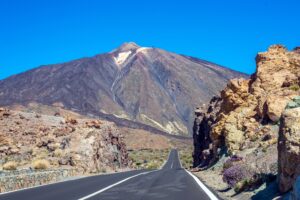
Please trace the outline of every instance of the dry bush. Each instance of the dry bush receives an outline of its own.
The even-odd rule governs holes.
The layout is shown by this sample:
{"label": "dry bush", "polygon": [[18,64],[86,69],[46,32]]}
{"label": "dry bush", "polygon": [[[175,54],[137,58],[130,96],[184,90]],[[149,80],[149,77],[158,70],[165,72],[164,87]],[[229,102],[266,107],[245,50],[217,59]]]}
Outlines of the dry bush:
{"label": "dry bush", "polygon": [[158,169],[160,167],[160,163],[158,162],[152,161],[148,163],[147,162],[146,168],[149,169]]}
{"label": "dry bush", "polygon": [[59,149],[56,149],[53,153],[54,158],[55,157],[59,157],[59,158],[63,156],[64,152],[63,154],[63,150]]}
{"label": "dry bush", "polygon": [[1,133],[0,134],[0,146],[8,145],[9,143],[8,139]]}
{"label": "dry bush", "polygon": [[35,160],[32,164],[33,168],[37,170],[41,170],[46,169],[50,167],[50,165],[49,161],[42,159],[40,160]]}
{"label": "dry bush", "polygon": [[293,84],[295,85],[291,85],[289,88],[290,90],[297,91],[300,89],[300,86],[297,84]]}
{"label": "dry bush", "polygon": [[18,165],[17,163],[13,161],[10,161],[6,163],[3,165],[3,170],[16,170]]}
{"label": "dry bush", "polygon": [[78,124],[78,121],[74,118],[67,116],[69,117],[66,117],[65,121],[67,124],[71,124],[74,125]]}

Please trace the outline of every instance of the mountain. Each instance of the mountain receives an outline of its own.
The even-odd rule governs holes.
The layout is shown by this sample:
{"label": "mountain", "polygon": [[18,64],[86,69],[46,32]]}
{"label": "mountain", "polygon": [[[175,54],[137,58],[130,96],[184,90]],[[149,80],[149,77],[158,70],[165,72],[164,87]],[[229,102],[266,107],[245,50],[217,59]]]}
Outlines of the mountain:
{"label": "mountain", "polygon": [[217,65],[210,62],[187,56],[175,54],[158,48],[141,47],[131,41],[122,45],[111,52],[97,55],[92,57],[80,59],[60,64],[42,66],[24,73],[10,77],[0,82],[0,106],[6,106],[17,104],[25,105],[32,102],[48,105],[59,106],[86,114],[107,118],[120,124],[132,127],[139,126],[152,127],[171,134],[187,134],[193,122],[193,111],[195,106],[206,102],[220,91],[226,84],[228,80],[237,77],[246,77],[246,75]]}

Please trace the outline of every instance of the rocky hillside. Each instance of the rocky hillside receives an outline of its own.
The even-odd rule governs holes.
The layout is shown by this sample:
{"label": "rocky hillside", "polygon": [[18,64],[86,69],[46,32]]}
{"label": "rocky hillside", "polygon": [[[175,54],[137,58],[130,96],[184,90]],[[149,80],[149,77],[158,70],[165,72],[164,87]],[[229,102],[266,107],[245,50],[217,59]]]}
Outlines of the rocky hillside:
{"label": "rocky hillside", "polygon": [[62,117],[59,112],[54,115],[42,115],[34,113],[15,111],[0,108],[0,165],[4,168],[15,167],[18,169],[36,168],[37,163],[44,163],[42,168],[48,168],[52,169],[61,168],[73,168],[81,174],[115,170],[120,168],[124,168],[128,166],[128,155],[122,136],[114,124],[110,122],[86,119],[77,119],[69,117]]}
{"label": "rocky hillside", "polygon": [[[277,164],[278,160],[277,143],[279,137],[279,161],[280,165],[279,172],[283,186],[280,187],[280,191],[284,192],[290,189],[295,180],[300,173],[295,170],[295,159],[299,159],[293,153],[299,155],[298,151],[291,151],[291,148],[299,148],[298,137],[294,133],[298,130],[294,124],[298,121],[294,118],[300,113],[295,111],[286,111],[281,121],[282,114],[286,107],[292,107],[300,94],[300,55],[297,48],[293,51],[289,51],[281,45],[274,45],[269,48],[267,52],[259,53],[256,58],[257,65],[257,69],[250,79],[234,79],[229,82],[227,86],[221,93],[220,97],[216,97],[212,99],[209,105],[198,108],[195,112],[197,116],[194,125],[194,166],[203,169],[213,165],[222,166],[219,172],[223,174],[223,180],[238,191],[257,187],[263,182],[270,179],[274,180],[274,176],[278,174]],[[227,155],[232,156],[226,162]]]}
{"label": "rocky hillside", "polygon": [[137,128],[151,129],[147,125],[171,134],[186,134],[193,121],[193,110],[195,106],[208,101],[212,96],[217,94],[226,84],[229,79],[237,77],[246,77],[245,75],[202,60],[169,52],[156,48],[141,47],[133,43],[126,43],[111,52],[88,58],[84,58],[60,64],[43,66],[4,80],[0,81],[0,106],[6,106],[17,104],[25,105],[34,102],[49,105],[54,105],[86,114],[93,115],[111,120],[120,125]]}

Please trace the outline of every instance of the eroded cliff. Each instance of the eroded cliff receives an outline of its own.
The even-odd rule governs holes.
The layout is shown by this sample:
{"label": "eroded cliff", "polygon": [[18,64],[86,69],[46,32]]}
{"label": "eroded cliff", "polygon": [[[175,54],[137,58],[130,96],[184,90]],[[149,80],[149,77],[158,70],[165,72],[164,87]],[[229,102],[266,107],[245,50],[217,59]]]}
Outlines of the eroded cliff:
{"label": "eroded cliff", "polygon": [[[276,175],[278,158],[277,145],[281,115],[284,111],[288,103],[300,94],[300,55],[298,49],[291,51],[280,45],[274,45],[269,48],[267,52],[259,53],[256,58],[257,68],[255,73],[248,80],[242,79],[234,79],[229,82],[226,87],[221,93],[219,98],[214,98],[209,105],[203,106],[202,111],[196,110],[196,116],[194,127],[194,167],[203,168],[211,166],[218,161],[223,155],[234,157],[232,162],[244,167],[248,165],[251,172],[251,181],[256,182],[262,177],[265,177],[270,174]],[[280,168],[282,169],[293,161],[289,160]],[[286,191],[292,187],[287,185],[288,188],[280,191]],[[296,180],[295,175],[291,179]]]}

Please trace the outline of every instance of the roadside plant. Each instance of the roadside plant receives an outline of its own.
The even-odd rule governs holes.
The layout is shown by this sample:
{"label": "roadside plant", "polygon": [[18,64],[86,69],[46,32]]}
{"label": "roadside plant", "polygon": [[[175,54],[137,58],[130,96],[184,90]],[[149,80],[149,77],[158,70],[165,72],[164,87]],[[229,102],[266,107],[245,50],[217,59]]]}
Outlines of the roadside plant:
{"label": "roadside plant", "polygon": [[159,164],[153,161],[151,162],[149,162],[146,167],[148,169],[158,169],[159,168]]}
{"label": "roadside plant", "polygon": [[17,165],[19,165],[14,161],[10,161],[6,163],[3,165],[3,170],[16,170],[17,169]]}
{"label": "roadside plant", "polygon": [[229,186],[233,188],[237,183],[245,178],[243,171],[243,170],[240,165],[238,165],[230,167],[225,170],[224,169],[223,176],[223,181],[229,185]]}
{"label": "roadside plant", "polygon": [[240,163],[242,160],[243,162],[243,158],[239,156],[235,155],[232,156],[224,162],[223,167],[223,171],[235,165]]}
{"label": "roadside plant", "polygon": [[300,86],[297,84],[293,84],[295,85],[291,85],[289,88],[290,90],[297,91],[300,89]]}
{"label": "roadside plant", "polygon": [[46,169],[50,167],[50,165],[49,161],[42,159],[40,160],[35,160],[32,164],[33,168],[37,170],[41,170]]}
{"label": "roadside plant", "polygon": [[232,188],[236,187],[237,183],[238,183],[241,181],[250,180],[254,175],[255,174],[251,168],[246,165],[242,164],[236,164],[238,165],[234,165],[223,171],[223,181],[229,185]]}

